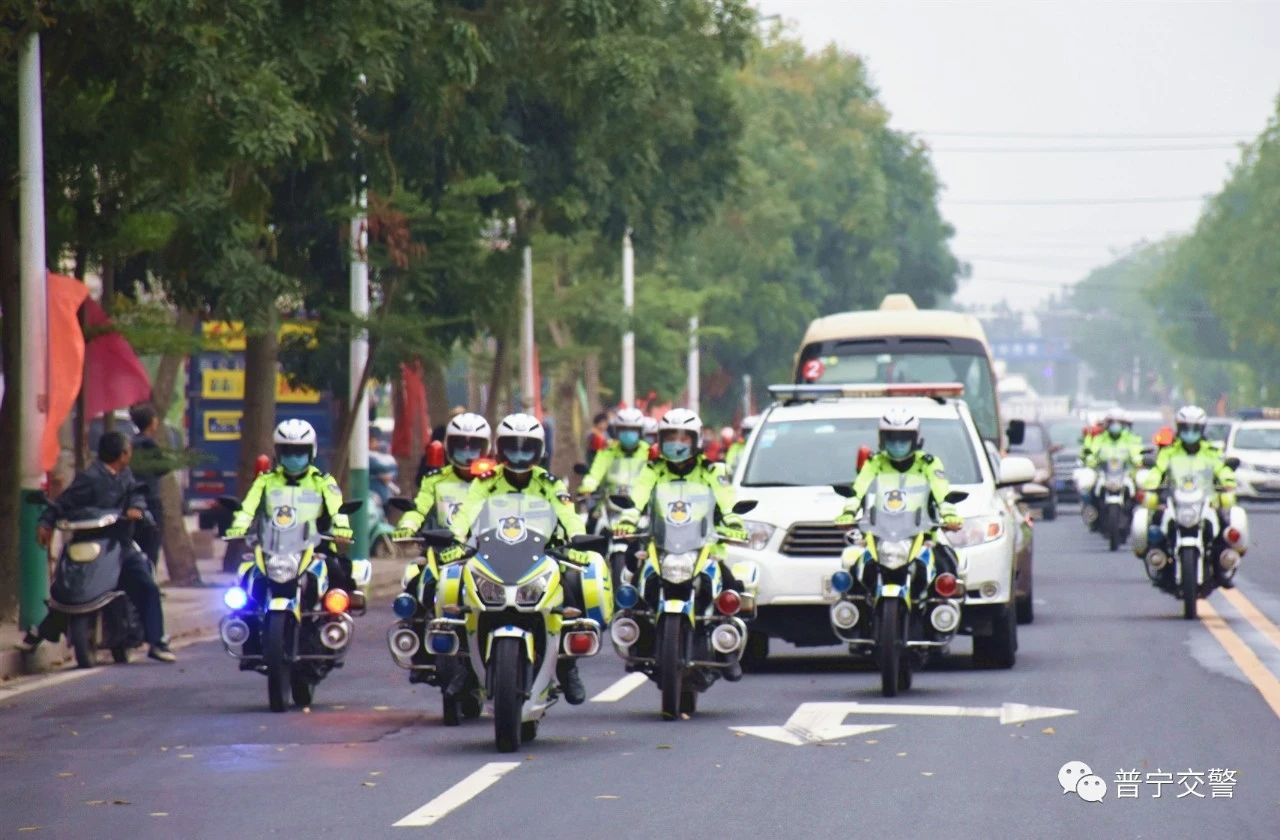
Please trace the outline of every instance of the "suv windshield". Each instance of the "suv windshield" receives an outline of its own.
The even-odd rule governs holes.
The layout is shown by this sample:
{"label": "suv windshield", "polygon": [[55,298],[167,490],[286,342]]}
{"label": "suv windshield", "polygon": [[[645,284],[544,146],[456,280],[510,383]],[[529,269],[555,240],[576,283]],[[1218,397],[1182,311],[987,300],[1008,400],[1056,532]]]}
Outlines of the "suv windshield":
{"label": "suv windshield", "polygon": [[1037,424],[1028,423],[1025,427],[1025,433],[1022,443],[1009,446],[1009,452],[1018,454],[1035,453],[1041,453],[1049,450],[1049,443],[1045,436],[1043,427]]}
{"label": "suv windshield", "polygon": [[[819,486],[850,482],[854,477],[858,449],[865,445],[875,450],[878,445],[878,416],[824,420],[767,421],[759,430],[742,481],[742,486]],[[921,432],[925,450],[943,462],[947,477],[952,484],[975,484],[983,481],[969,433],[960,419],[933,419],[921,420]]]}
{"label": "suv windshield", "polygon": [[1274,427],[1241,427],[1237,432],[1233,444],[1234,448],[1250,450],[1280,450],[1280,428]]}

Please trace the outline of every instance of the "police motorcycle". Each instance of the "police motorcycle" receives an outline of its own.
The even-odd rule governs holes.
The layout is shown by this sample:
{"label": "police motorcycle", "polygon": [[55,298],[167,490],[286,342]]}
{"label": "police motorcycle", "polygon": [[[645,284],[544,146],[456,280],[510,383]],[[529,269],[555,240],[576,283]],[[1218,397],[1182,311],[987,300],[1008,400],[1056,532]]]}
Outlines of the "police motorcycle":
{"label": "police motorcycle", "polygon": [[[267,491],[253,527],[244,538],[245,551],[237,572],[237,583],[223,594],[228,612],[219,623],[220,638],[228,654],[240,661],[240,668],[266,674],[270,711],[284,712],[287,692],[297,707],[309,707],[317,685],[332,669],[341,667],[354,630],[352,616],[364,613],[364,595],[331,586],[323,545],[335,539],[320,532],[317,526],[324,508],[320,493],[300,487],[279,487]],[[356,584],[367,584],[372,571],[366,562],[353,564]],[[364,502],[355,500],[341,504],[340,513],[349,514],[359,511]],[[219,497],[219,503],[233,512],[241,508],[235,497]]]}
{"label": "police motorcycle", "polygon": [[[460,664],[454,657],[440,657],[439,661],[431,652],[428,636],[428,625],[436,616],[434,599],[425,598],[426,587],[438,583],[440,576],[440,566],[436,549],[424,547],[422,537],[392,538],[400,556],[417,554],[412,563],[420,570],[415,590],[398,593],[392,605],[396,619],[387,631],[387,642],[394,664],[411,673],[410,682],[446,688],[459,672]],[[447,524],[464,500],[466,485],[441,485],[437,490],[436,521]],[[483,709],[474,679],[467,668],[463,689],[458,692],[456,701],[461,717],[472,720],[480,717]],[[405,512],[413,509],[414,503],[407,498],[393,497],[387,503],[388,507]],[[402,590],[409,586],[413,572],[412,566],[407,566],[401,584]]]}
{"label": "police motorcycle", "polygon": [[54,527],[64,535],[64,544],[59,554],[47,604],[50,610],[65,616],[67,636],[79,668],[92,668],[97,649],[110,649],[114,663],[121,664],[128,662],[129,651],[143,643],[143,634],[133,605],[119,585],[126,540],[131,540],[132,530],[122,511],[115,509],[86,508],[75,513],[76,518],[58,520]]}
{"label": "police motorcycle", "polygon": [[[1162,516],[1148,527],[1149,513],[1144,507],[1134,514],[1135,537],[1142,533],[1146,539],[1135,539],[1135,553],[1142,555],[1148,576],[1155,586],[1182,600],[1184,619],[1196,619],[1198,598],[1208,596],[1219,584],[1213,558],[1226,576],[1235,576],[1247,545],[1248,526],[1244,510],[1237,505],[1230,509],[1224,528],[1213,500],[1218,491],[1212,470],[1205,465],[1174,459],[1167,473],[1169,488]],[[1239,462],[1228,458],[1229,466]]]}
{"label": "police motorcycle", "polygon": [[[621,584],[615,597],[619,609],[610,627],[610,639],[629,671],[644,673],[660,687],[662,719],[673,721],[695,714],[698,694],[707,691],[728,667],[739,662],[746,644],[747,628],[740,614],[754,613],[756,576],[747,569],[735,568],[735,576],[745,577],[743,593],[724,587],[721,567],[712,550],[721,540],[715,529],[716,500],[711,488],[697,482],[671,481],[656,485],[650,507],[650,534],[638,533],[630,538],[648,546],[636,554],[640,567],[635,584]],[[756,501],[740,501],[733,510],[741,515],[755,509]],[[612,500],[622,510],[635,507],[628,497],[616,496]]]}
{"label": "police motorcycle", "polygon": [[[584,499],[579,506],[579,513],[584,516],[592,533],[610,536],[615,523],[625,510],[616,504],[614,497],[629,498],[630,488],[638,478],[645,464],[619,458],[612,463],[600,490]],[[612,540],[609,545],[607,555],[609,560],[612,579],[616,585],[632,581],[633,575],[626,562],[630,541]],[[578,464],[573,467],[576,474],[583,476],[589,471],[586,465]],[[648,516],[642,516],[637,529],[642,531],[648,527]]]}
{"label": "police motorcycle", "polygon": [[1099,449],[1099,468],[1080,467],[1076,486],[1092,489],[1093,503],[1082,506],[1082,517],[1086,525],[1092,529],[1096,526],[1107,540],[1111,551],[1115,551],[1128,538],[1133,506],[1136,498],[1136,486],[1133,472],[1130,467],[1128,447],[1104,443]]}
{"label": "police motorcycle", "polygon": [[[586,610],[566,605],[560,561],[566,558],[566,548],[598,552],[607,545],[603,537],[582,534],[555,546],[558,518],[547,500],[519,492],[488,497],[477,516],[462,560],[442,567],[436,594],[436,616],[427,623],[426,646],[436,657],[457,657],[483,689],[494,720],[495,741],[498,752],[512,752],[536,738],[540,721],[561,695],[555,679],[557,658],[595,656],[612,594],[606,566],[597,559],[580,569]],[[431,530],[421,533],[425,545],[437,549],[456,545],[449,530]]]}
{"label": "police motorcycle", "polygon": [[[881,693],[888,698],[912,687],[914,669],[925,666],[931,654],[948,647],[959,626],[965,595],[964,581],[950,572],[936,573],[932,537],[941,524],[935,517],[927,484],[909,485],[903,475],[880,476],[864,496],[863,515],[856,528],[849,532],[850,546],[843,551],[841,568],[832,574],[831,587],[840,597],[830,608],[830,618],[835,634],[848,644],[851,653],[872,653],[881,669]],[[954,504],[968,497],[965,491],[951,491],[945,501]],[[851,485],[834,485],[836,493],[849,499],[853,494]]]}

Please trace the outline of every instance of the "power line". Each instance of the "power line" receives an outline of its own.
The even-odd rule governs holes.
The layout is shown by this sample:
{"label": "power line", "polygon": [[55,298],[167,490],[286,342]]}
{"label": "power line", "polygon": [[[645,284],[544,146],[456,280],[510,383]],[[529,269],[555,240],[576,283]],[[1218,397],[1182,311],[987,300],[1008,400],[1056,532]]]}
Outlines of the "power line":
{"label": "power line", "polygon": [[971,146],[967,147],[931,147],[931,151],[939,153],[958,154],[1022,154],[1029,153],[1062,154],[1128,153],[1214,151],[1237,150],[1238,144],[1198,144],[1177,146],[1169,145],[1119,146],[1100,146],[990,147]]}
{"label": "power line", "polygon": [[1226,138],[1243,139],[1251,139],[1258,135],[1258,131],[1217,132],[1141,133],[1061,132],[1008,132],[907,130],[911,133],[924,136],[965,138],[1012,139],[1039,139],[1062,140],[1067,139],[1090,140],[1159,140],[1220,139]]}
{"label": "power line", "polygon": [[1107,205],[1164,204],[1194,202],[1198,202],[1210,197],[1206,195],[1191,195],[1185,196],[1079,198],[1025,199],[942,199],[944,204],[954,206],[1062,206]]}

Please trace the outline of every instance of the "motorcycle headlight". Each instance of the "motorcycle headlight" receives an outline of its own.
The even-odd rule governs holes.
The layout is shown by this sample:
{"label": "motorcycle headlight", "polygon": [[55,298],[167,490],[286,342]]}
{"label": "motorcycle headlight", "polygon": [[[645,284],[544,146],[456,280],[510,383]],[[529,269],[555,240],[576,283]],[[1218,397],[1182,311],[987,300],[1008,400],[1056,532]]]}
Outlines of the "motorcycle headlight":
{"label": "motorcycle headlight", "polygon": [[269,556],[265,565],[268,578],[276,583],[286,583],[295,579],[298,575],[298,571],[301,555],[297,554],[283,554]]}
{"label": "motorcycle headlight", "polygon": [[1125,477],[1121,474],[1109,474],[1106,479],[1105,486],[1108,491],[1116,492],[1124,489],[1125,485]]}
{"label": "motorcycle headlight", "polygon": [[476,573],[473,577],[475,582],[476,594],[484,604],[492,606],[500,606],[506,603],[506,589],[504,585],[496,582],[489,578]]}
{"label": "motorcycle headlight", "polygon": [[767,523],[753,520],[744,520],[743,524],[748,536],[746,547],[759,551],[765,548],[777,528]]}
{"label": "motorcycle headlight", "polygon": [[965,548],[983,544],[998,539],[1004,535],[1004,525],[1001,519],[995,516],[979,516],[966,518],[962,530],[947,533],[947,539],[954,548]]}
{"label": "motorcycle headlight", "polygon": [[910,559],[912,540],[899,540],[881,542],[877,544],[877,562],[888,569],[896,569],[906,565]]}
{"label": "motorcycle headlight", "polygon": [[661,561],[661,574],[662,578],[672,583],[683,583],[689,581],[692,577],[695,564],[698,556],[698,552],[687,552],[665,555]]}
{"label": "motorcycle headlight", "polygon": [[1179,525],[1184,528],[1189,528],[1197,526],[1201,519],[1201,513],[1198,506],[1186,505],[1177,507],[1176,515],[1176,519]]}
{"label": "motorcycle headlight", "polygon": [[516,593],[516,603],[520,606],[534,606],[542,599],[551,580],[553,573],[551,569],[534,579],[519,586]]}

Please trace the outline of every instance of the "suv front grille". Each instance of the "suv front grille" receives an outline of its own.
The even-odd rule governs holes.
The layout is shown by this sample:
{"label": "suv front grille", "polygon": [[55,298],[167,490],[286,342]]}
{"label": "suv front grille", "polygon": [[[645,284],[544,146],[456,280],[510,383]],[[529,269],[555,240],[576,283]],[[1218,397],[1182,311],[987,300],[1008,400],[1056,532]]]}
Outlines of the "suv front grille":
{"label": "suv front grille", "polygon": [[785,555],[811,557],[839,557],[847,545],[845,541],[846,528],[829,522],[816,523],[796,523],[790,528],[781,544],[780,552]]}

